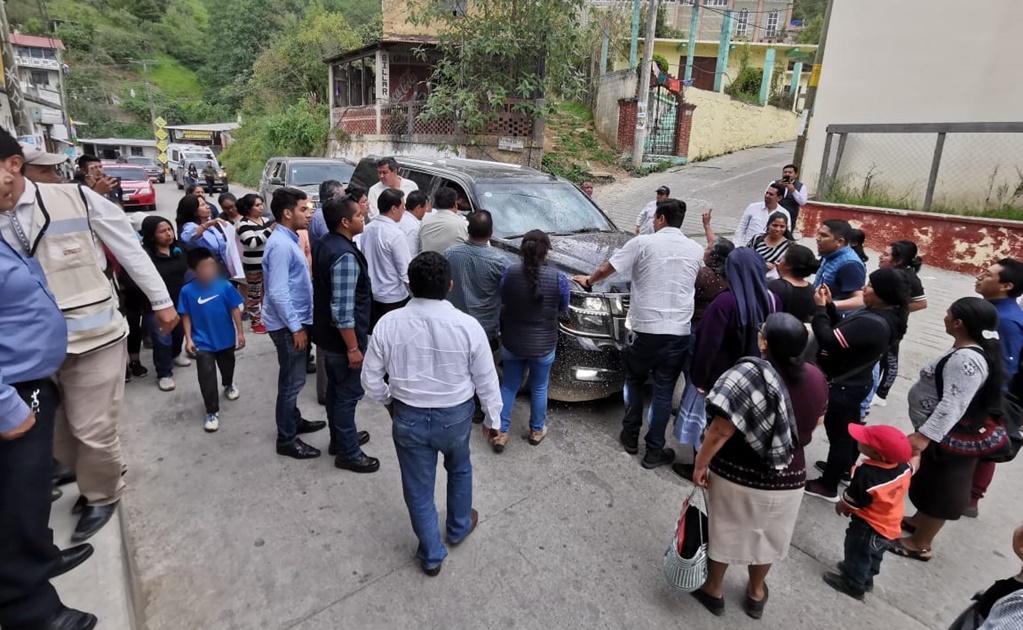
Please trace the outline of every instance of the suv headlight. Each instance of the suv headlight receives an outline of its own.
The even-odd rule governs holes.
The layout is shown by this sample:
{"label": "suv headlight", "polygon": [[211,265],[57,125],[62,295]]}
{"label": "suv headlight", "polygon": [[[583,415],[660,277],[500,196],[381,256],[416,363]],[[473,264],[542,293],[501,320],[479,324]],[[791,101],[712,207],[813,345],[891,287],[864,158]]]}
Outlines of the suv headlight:
{"label": "suv headlight", "polygon": [[226,178],[226,172],[224,171],[218,171],[217,174],[218,177],[222,178]]}
{"label": "suv headlight", "polygon": [[581,335],[611,337],[611,316],[609,303],[605,297],[584,292],[571,292],[567,321],[562,322],[563,326],[570,331]]}

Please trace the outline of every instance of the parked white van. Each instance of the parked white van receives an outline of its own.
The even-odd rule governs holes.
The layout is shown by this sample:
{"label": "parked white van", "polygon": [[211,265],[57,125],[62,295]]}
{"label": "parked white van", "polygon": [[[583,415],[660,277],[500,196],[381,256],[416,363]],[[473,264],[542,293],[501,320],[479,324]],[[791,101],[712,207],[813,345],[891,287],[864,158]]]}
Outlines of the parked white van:
{"label": "parked white van", "polygon": [[167,166],[173,179],[181,181],[178,175],[180,170],[186,168],[188,163],[194,162],[203,164],[208,160],[213,161],[214,165],[218,165],[215,155],[210,148],[202,145],[173,143],[168,145],[167,151],[168,159]]}

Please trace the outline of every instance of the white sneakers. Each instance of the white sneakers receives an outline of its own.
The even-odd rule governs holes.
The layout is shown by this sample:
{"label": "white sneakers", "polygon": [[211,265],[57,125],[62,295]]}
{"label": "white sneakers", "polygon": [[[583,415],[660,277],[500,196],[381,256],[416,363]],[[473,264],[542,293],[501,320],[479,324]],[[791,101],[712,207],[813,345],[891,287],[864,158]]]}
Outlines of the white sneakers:
{"label": "white sneakers", "polygon": [[878,397],[879,396],[874,396],[869,406],[878,407],[886,407],[887,403],[886,399]]}
{"label": "white sneakers", "polygon": [[206,414],[204,422],[204,430],[209,433],[216,432],[219,428],[219,413],[210,413]]}
{"label": "white sneakers", "polygon": [[225,387],[225,393],[228,400],[231,401],[237,400],[240,396],[240,393],[238,389],[234,384],[229,386]]}
{"label": "white sneakers", "polygon": [[175,390],[175,383],[172,377],[163,377],[158,380],[158,386],[161,391],[168,392]]}
{"label": "white sneakers", "polygon": [[191,365],[192,361],[183,354],[180,354],[174,358],[173,362],[175,366],[180,367],[187,367]]}

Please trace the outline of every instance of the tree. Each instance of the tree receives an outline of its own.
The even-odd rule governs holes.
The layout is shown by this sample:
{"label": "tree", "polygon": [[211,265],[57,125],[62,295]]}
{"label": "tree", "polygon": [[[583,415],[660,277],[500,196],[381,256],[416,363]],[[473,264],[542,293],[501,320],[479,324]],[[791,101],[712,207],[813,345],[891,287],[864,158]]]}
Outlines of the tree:
{"label": "tree", "polygon": [[257,111],[274,111],[285,105],[289,105],[305,95],[314,94],[319,102],[326,102],[328,74],[322,59],[341,50],[358,48],[363,43],[357,32],[351,28],[344,16],[340,13],[326,11],[322,4],[317,2],[310,6],[302,20],[290,26],[274,45],[262,52],[253,64],[250,97],[247,104]]}
{"label": "tree", "polygon": [[797,36],[796,43],[819,44],[823,24],[823,16],[815,16],[804,23],[804,28]]}
{"label": "tree", "polygon": [[439,33],[440,60],[435,63],[431,79],[431,88],[424,109],[424,118],[451,116],[468,132],[477,132],[497,117],[506,101],[514,101],[513,110],[535,116],[546,113],[545,99],[548,95],[572,98],[581,92],[583,85],[582,67],[587,44],[582,38],[577,17],[583,0],[474,0],[466,16],[452,10],[452,0],[422,0],[418,10],[412,11],[411,23],[432,27]]}

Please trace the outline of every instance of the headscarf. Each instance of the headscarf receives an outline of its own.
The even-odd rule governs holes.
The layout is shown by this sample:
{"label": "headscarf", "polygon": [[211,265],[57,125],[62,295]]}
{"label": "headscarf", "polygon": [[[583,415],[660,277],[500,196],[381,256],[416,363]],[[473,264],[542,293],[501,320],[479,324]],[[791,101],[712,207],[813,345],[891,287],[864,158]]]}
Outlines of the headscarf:
{"label": "headscarf", "polygon": [[740,339],[743,341],[744,354],[758,354],[757,343],[757,327],[764,322],[769,314],[774,311],[774,303],[771,299],[766,280],[766,264],[763,258],[753,249],[741,247],[734,250],[726,260],[726,274],[730,289],[736,299]]}

